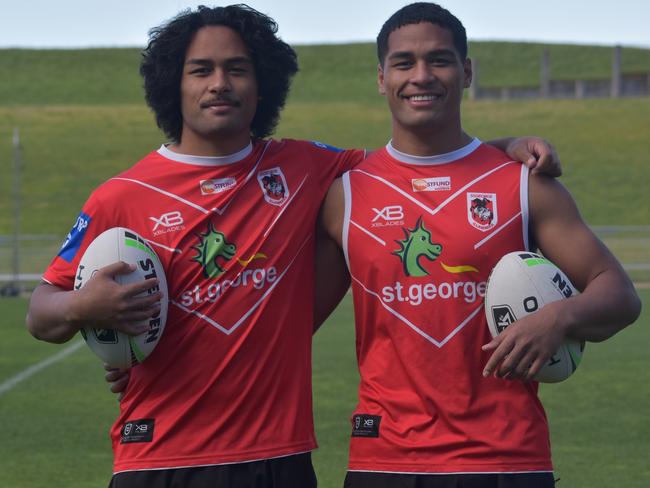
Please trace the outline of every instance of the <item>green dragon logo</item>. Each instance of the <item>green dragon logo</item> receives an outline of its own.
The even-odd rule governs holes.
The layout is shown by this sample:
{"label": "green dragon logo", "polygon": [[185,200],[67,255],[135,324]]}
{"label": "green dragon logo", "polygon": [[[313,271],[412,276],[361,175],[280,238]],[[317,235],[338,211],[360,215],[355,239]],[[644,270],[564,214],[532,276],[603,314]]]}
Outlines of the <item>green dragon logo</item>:
{"label": "green dragon logo", "polygon": [[199,234],[199,243],[191,247],[199,253],[191,259],[202,265],[204,276],[207,278],[217,278],[226,271],[219,265],[217,258],[221,257],[223,260],[227,261],[233,258],[236,252],[236,245],[227,241],[226,237],[223,233],[216,230],[211,222],[209,222],[207,232]]}
{"label": "green dragon logo", "polygon": [[414,276],[418,277],[425,276],[429,274],[419,263],[420,257],[424,257],[433,262],[442,253],[442,245],[431,242],[431,233],[424,227],[421,216],[417,221],[413,229],[403,229],[405,236],[405,240],[395,240],[401,248],[391,253],[397,255],[402,261],[404,271],[407,276]]}

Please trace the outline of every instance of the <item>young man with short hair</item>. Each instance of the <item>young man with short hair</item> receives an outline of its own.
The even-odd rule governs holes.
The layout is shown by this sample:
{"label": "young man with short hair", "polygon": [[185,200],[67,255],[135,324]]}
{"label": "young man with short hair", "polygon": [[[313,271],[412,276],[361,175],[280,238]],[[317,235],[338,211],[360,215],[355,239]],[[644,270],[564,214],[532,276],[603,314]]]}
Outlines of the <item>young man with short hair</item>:
{"label": "young man with short hair", "polygon": [[[85,224],[74,230],[33,294],[27,320],[30,331],[39,339],[55,342],[70,340],[82,326],[118,329],[133,335],[142,332],[136,321],[158,313],[160,294],[135,299],[137,294],[154,286],[155,280],[120,287],[112,277],[132,271],[126,263],[116,263],[99,271],[81,290],[72,290],[76,267],[85,249],[96,236],[112,226],[125,226],[139,233],[158,251],[169,285],[169,310],[165,331],[155,350],[144,363],[132,369],[111,436],[115,458],[112,488],[225,486],[308,487],[316,485],[309,451],[315,448],[311,396],[311,340],[314,315],[325,315],[314,309],[314,230],[319,207],[333,179],[362,161],[365,151],[345,151],[306,141],[263,139],[273,132],[297,66],[295,52],[276,36],[277,27],[271,19],[249,7],[241,5],[188,11],[153,31],[141,65],[147,101],[154,111],[158,124],[172,141],[95,190],[79,215]],[[178,224],[162,232],[155,222],[172,212]],[[535,147],[548,156],[548,147],[533,140]]]}
{"label": "young man with short hair", "polygon": [[[629,279],[611,253],[598,240],[582,220],[569,193],[556,180],[533,174],[502,152],[465,133],[462,127],[460,108],[463,90],[470,85],[472,73],[464,27],[456,17],[435,3],[415,3],[400,9],[385,23],[377,39],[379,92],[386,97],[392,116],[392,140],[334,183],[324,203],[322,220],[326,230],[343,251],[352,280],[360,379],[358,403],[353,415],[347,488],[545,488],[554,486],[547,421],[533,378],[566,338],[599,342],[609,337],[639,317],[640,302]],[[490,336],[482,306],[488,275],[501,256],[509,252],[538,248],[568,275],[583,294],[547,306],[513,325],[494,340]]]}

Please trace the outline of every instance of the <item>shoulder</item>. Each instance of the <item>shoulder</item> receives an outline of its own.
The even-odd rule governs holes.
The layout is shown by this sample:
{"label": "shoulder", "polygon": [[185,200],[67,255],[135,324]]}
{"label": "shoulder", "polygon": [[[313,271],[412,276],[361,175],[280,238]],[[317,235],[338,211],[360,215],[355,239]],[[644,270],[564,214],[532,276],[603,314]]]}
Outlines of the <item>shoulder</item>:
{"label": "shoulder", "polygon": [[167,160],[156,151],[152,151],[134,164],[133,165],[110,177],[92,191],[90,198],[104,200],[108,200],[120,195],[125,189],[124,182],[134,180],[141,180],[151,178],[152,175],[156,175],[157,171],[153,168],[159,168],[161,164]]}

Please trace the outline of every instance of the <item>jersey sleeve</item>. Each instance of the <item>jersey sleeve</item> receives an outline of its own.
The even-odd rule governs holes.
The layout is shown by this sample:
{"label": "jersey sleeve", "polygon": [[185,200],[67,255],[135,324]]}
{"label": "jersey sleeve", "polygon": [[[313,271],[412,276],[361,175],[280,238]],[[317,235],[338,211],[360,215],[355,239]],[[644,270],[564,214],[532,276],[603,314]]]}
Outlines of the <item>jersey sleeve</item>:
{"label": "jersey sleeve", "polygon": [[305,141],[303,146],[311,163],[309,172],[316,176],[318,187],[321,191],[320,198],[323,199],[330,186],[334,180],[363,161],[366,155],[366,150],[351,149],[347,150],[314,141]]}
{"label": "jersey sleeve", "polygon": [[103,203],[96,191],[89,198],[83,207],[61,247],[58,253],[51,262],[41,278],[46,282],[66,290],[72,290],[78,265],[86,249],[95,238],[105,230],[111,227],[109,220],[110,212]]}

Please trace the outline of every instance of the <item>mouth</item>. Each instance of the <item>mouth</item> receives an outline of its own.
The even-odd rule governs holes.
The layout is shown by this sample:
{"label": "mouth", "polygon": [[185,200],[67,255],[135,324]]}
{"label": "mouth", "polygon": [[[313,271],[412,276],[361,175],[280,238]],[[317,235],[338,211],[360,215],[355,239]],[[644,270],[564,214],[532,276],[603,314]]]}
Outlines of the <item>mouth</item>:
{"label": "mouth", "polygon": [[433,102],[439,100],[443,98],[442,94],[427,93],[423,94],[417,94],[407,95],[401,94],[401,98],[411,102],[420,103],[428,103]]}
{"label": "mouth", "polygon": [[237,101],[230,99],[220,99],[218,100],[212,100],[201,103],[201,108],[206,109],[220,109],[233,107],[237,107],[240,105]]}

